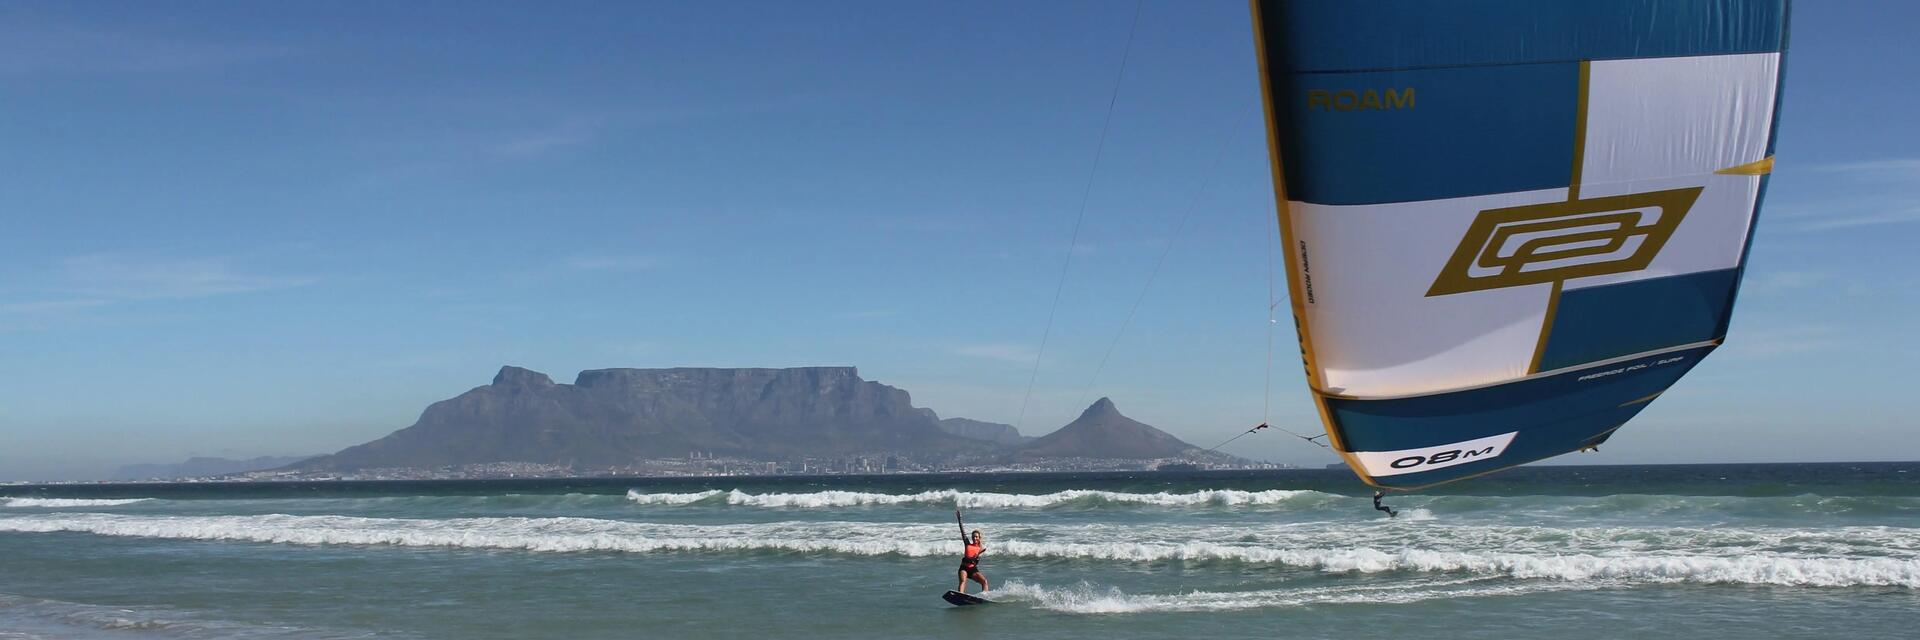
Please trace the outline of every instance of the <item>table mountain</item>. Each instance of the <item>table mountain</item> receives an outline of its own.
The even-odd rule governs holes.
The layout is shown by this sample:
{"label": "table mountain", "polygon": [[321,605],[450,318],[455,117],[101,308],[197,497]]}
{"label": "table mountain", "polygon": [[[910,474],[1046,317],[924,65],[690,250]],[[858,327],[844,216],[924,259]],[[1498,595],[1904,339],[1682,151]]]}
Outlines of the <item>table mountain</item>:
{"label": "table mountain", "polygon": [[303,470],[343,470],[385,467],[428,467],[506,461],[582,466],[616,466],[644,459],[683,456],[694,451],[762,459],[875,451],[952,452],[983,450],[993,446],[948,434],[932,413],[912,407],[907,391],[861,378],[853,367],[608,369],[582,371],[572,384],[557,384],[545,374],[509,365],[502,368],[492,383],[429,406],[415,424],[380,439],[293,466]]}

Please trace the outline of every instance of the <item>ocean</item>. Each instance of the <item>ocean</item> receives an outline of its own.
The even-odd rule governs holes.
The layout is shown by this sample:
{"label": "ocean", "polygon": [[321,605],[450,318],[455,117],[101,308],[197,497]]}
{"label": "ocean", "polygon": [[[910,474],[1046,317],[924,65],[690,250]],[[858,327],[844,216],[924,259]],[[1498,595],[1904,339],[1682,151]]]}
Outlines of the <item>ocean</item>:
{"label": "ocean", "polygon": [[[1425,493],[1388,496],[1396,519],[1372,510],[1367,490],[1343,470],[1070,474],[1020,474],[0,487],[0,639],[83,638],[1101,638],[1622,638],[1920,638],[1920,463],[1525,467]],[[939,597],[954,585],[959,551],[955,506],[985,533],[992,605],[954,609]]]}

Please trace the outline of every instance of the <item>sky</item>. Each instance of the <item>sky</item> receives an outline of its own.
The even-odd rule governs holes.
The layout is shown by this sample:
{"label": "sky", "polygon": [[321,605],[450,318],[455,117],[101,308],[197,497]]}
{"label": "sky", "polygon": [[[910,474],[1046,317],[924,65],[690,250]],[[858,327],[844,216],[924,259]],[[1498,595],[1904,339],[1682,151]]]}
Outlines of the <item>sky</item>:
{"label": "sky", "polygon": [[[1265,419],[1310,434],[1319,430],[1283,312],[1268,369],[1269,248],[1277,235],[1247,8],[1243,2],[1146,0],[1128,50],[1131,2],[882,2],[579,3],[6,3],[0,6],[0,480],[97,478],[128,462],[326,453],[407,427],[427,404],[487,383],[501,365],[526,366],[567,382],[584,368],[852,365],[944,415],[1011,423],[1044,434],[1105,395],[1129,415],[1206,447]],[[1589,463],[1920,459],[1920,393],[1912,390],[1920,282],[1920,124],[1911,117],[1920,87],[1901,79],[1920,66],[1920,3],[1797,2],[1775,168],[1728,343],[1596,453],[1561,460]],[[1233,443],[1228,453],[1315,467],[1335,460],[1327,451],[1269,432]],[[1060,304],[1035,371],[1057,286]]]}

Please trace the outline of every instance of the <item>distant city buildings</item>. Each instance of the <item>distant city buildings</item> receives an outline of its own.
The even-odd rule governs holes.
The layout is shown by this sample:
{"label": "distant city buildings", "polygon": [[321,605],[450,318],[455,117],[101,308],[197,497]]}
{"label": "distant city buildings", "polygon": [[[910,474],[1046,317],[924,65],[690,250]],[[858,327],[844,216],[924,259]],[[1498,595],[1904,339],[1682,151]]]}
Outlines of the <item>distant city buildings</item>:
{"label": "distant city buildings", "polygon": [[692,477],[782,475],[854,475],[911,473],[990,472],[1074,472],[1190,470],[1283,469],[1291,465],[1252,461],[1215,454],[1153,459],[1095,458],[1083,457],[1021,459],[1013,456],[984,454],[940,456],[899,452],[876,452],[835,456],[804,456],[779,461],[731,457],[709,452],[692,452],[683,457],[640,460],[624,466],[588,467],[522,462],[499,462],[425,468],[408,467],[363,469],[350,471],[269,470],[173,481],[296,481],[439,480],[597,477]]}

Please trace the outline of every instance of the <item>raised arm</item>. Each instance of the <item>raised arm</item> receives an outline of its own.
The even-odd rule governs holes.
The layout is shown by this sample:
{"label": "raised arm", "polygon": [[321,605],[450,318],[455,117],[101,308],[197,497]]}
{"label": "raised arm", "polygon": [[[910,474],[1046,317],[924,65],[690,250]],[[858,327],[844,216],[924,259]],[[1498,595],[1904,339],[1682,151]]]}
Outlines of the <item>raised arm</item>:
{"label": "raised arm", "polygon": [[959,527],[961,541],[963,546],[969,543],[963,521],[960,509],[956,508],[955,514],[956,518],[956,522]]}

